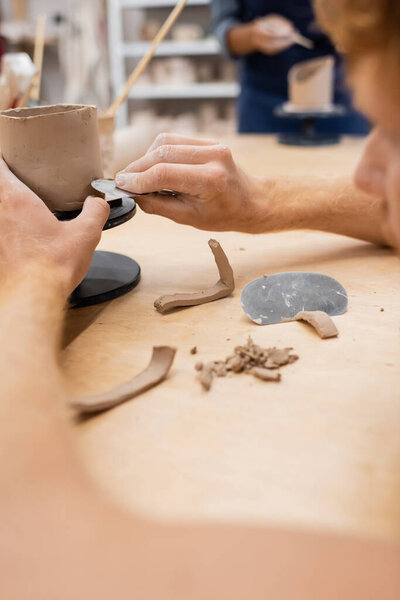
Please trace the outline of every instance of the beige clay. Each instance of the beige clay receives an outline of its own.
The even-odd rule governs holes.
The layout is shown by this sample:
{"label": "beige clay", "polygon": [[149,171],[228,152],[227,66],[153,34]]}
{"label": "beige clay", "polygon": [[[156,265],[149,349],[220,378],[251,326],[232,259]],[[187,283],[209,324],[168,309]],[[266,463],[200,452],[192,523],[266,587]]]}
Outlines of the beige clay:
{"label": "beige clay", "polygon": [[298,63],[291,68],[288,75],[289,93],[289,103],[285,106],[289,109],[295,111],[314,110],[321,111],[332,110],[334,89],[334,60],[332,56],[327,56]]}
{"label": "beige clay", "polygon": [[166,295],[159,298],[154,302],[154,306],[159,312],[164,313],[174,308],[181,307],[198,305],[210,302],[230,295],[234,290],[235,286],[233,272],[226,255],[219,243],[211,238],[208,243],[210,248],[213,253],[217,266],[219,272],[220,278],[216,284],[210,288],[196,292],[188,293],[178,293],[170,295]]}
{"label": "beige clay", "polygon": [[166,378],[174,360],[176,349],[168,346],[161,346],[159,347],[154,347],[152,357],[149,365],[144,371],[126,383],[106,393],[96,396],[72,400],[70,403],[74,409],[81,414],[99,412],[112,408],[126,401],[135,397],[161,382]]}
{"label": "beige clay", "polygon": [[223,377],[233,374],[245,373],[250,374],[264,381],[272,381],[279,382],[281,379],[281,373],[276,369],[294,362],[300,357],[292,353],[293,348],[287,348],[279,349],[275,347],[269,348],[264,348],[254,343],[250,336],[246,344],[234,347],[234,354],[229,356],[224,361],[211,361],[205,364],[201,363],[196,363],[195,368],[199,373],[199,380],[204,390],[210,391],[214,377]]}
{"label": "beige clay", "polygon": [[317,332],[320,337],[324,339],[338,336],[338,330],[335,324],[329,315],[323,311],[301,311],[292,319],[288,319],[288,321],[297,320],[305,321],[311,325]]}
{"label": "beige clay", "polygon": [[207,391],[209,391],[211,387],[213,379],[215,375],[214,370],[215,366],[215,362],[210,362],[208,363],[202,367],[199,378],[201,384],[203,388]]}
{"label": "beige clay", "polygon": [[279,382],[281,379],[281,375],[279,371],[269,369],[261,367],[254,367],[250,372],[252,375],[264,381],[272,381]]}
{"label": "beige clay", "polygon": [[92,180],[103,177],[96,108],[92,106],[76,105],[54,105],[41,107],[15,109],[0,112],[0,146],[4,159],[14,174],[38,195],[53,212],[81,209],[86,196],[95,194],[90,185]]}

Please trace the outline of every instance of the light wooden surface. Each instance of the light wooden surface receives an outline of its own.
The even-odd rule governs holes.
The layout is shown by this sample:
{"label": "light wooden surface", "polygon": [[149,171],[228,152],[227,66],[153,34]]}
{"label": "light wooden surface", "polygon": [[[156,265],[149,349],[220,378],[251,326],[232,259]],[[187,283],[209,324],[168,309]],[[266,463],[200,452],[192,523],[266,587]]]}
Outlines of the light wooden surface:
{"label": "light wooden surface", "polygon": [[[179,349],[170,377],[162,385],[111,411],[76,425],[76,433],[82,454],[93,477],[112,498],[130,510],[150,516],[170,519],[223,520],[242,522],[286,524],[329,529],[400,541],[400,379],[399,362],[400,272],[398,259],[388,250],[338,236],[307,232],[296,232],[255,236],[232,233],[214,234],[228,254],[236,276],[237,289],[233,297],[166,315],[158,314],[153,307],[154,299],[165,292],[197,289],[215,282],[217,275],[214,260],[206,242],[211,235],[139,212],[131,222],[104,234],[100,248],[124,253],[140,261],[144,274],[138,289],[102,307],[69,312],[66,334],[73,337],[82,325],[94,322],[63,351],[63,364],[72,391],[77,394],[100,393],[126,380],[146,366],[153,345],[172,344]],[[338,279],[349,292],[349,311],[335,320],[340,332],[339,339],[321,340],[305,324],[293,323],[260,327],[247,320],[240,307],[240,291],[247,282],[260,275],[290,270],[306,270],[325,273]],[[300,174],[316,173],[330,176],[350,173],[359,157],[361,142],[349,140],[337,147],[317,149],[283,148],[265,137],[246,137],[229,141],[239,162],[253,173]],[[245,341],[249,334],[261,345],[293,346],[301,360],[282,369],[282,383],[264,383],[245,375],[216,380],[210,393],[203,392],[194,374],[195,361],[225,358],[234,346]],[[199,347],[196,357],[189,353],[193,345]]]}

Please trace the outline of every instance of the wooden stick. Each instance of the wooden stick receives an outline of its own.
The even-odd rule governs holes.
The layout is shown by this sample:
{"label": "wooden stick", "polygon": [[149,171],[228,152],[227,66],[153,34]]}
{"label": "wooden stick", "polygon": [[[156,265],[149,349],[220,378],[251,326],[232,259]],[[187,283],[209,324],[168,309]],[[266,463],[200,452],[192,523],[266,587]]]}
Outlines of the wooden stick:
{"label": "wooden stick", "polygon": [[31,96],[32,90],[34,87],[35,83],[35,79],[36,73],[35,73],[26,90],[22,96],[21,96],[16,105],[17,108],[21,108],[26,107],[29,101]]}
{"label": "wooden stick", "polygon": [[45,42],[46,22],[47,16],[44,14],[38,17],[37,24],[35,41],[33,61],[37,70],[34,79],[34,85],[31,91],[30,98],[35,101],[39,101],[40,96],[41,76],[42,78],[43,61]]}
{"label": "wooden stick", "polygon": [[45,39],[46,15],[42,15],[38,17],[36,32],[34,51],[34,62],[36,69],[36,71],[26,90],[17,103],[17,108],[22,108],[28,105],[30,99],[39,100],[40,86],[41,76],[42,72],[43,58]]}
{"label": "wooden stick", "polygon": [[167,18],[154,38],[148,51],[138,63],[129,77],[122,92],[114,101],[106,112],[107,116],[115,117],[118,108],[125,102],[129,95],[130,90],[139,78],[147,66],[154,55],[158,46],[163,40],[181,13],[186,4],[187,0],[180,0]]}

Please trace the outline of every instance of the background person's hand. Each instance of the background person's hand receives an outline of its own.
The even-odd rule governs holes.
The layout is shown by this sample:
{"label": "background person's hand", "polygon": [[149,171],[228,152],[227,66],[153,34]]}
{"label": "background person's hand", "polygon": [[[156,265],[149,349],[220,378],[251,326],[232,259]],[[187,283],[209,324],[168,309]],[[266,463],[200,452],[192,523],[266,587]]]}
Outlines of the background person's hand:
{"label": "background person's hand", "polygon": [[144,156],[132,163],[116,176],[116,186],[134,193],[148,193],[166,189],[178,192],[177,197],[156,195],[134,197],[144,212],[163,216],[182,224],[190,225],[199,229],[217,231],[251,231],[257,216],[255,181],[246,175],[235,163],[229,148],[211,140],[188,138],[172,134],[160,134]]}
{"label": "background person's hand", "polygon": [[252,45],[258,51],[268,55],[276,54],[285,50],[294,44],[294,39],[295,29],[291,21],[279,15],[271,15],[254,20],[251,29]]}
{"label": "background person's hand", "polygon": [[102,198],[88,197],[81,213],[75,220],[60,223],[38,196],[13,175],[4,161],[0,158],[0,277],[18,276],[25,272],[28,277],[30,266],[43,265],[52,269],[54,276],[61,285],[66,298],[83,279],[90,265],[94,250],[100,239],[102,229],[109,215],[109,206]]}

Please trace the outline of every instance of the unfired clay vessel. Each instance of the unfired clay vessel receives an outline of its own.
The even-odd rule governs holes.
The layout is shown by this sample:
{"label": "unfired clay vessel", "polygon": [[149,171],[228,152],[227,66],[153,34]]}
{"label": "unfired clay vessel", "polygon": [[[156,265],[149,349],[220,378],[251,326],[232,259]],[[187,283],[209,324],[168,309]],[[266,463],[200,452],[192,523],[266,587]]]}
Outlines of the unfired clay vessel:
{"label": "unfired clay vessel", "polygon": [[0,112],[0,146],[4,159],[14,174],[38,195],[53,212],[75,210],[81,208],[86,196],[96,194],[90,185],[92,180],[103,177],[103,173],[97,119],[97,110],[94,106],[76,105],[51,105],[42,107],[14,109]]}
{"label": "unfired clay vessel", "polygon": [[297,64],[290,69],[288,77],[289,89],[289,102],[287,107],[293,110],[332,110],[333,96],[334,57],[329,56],[302,62]]}

